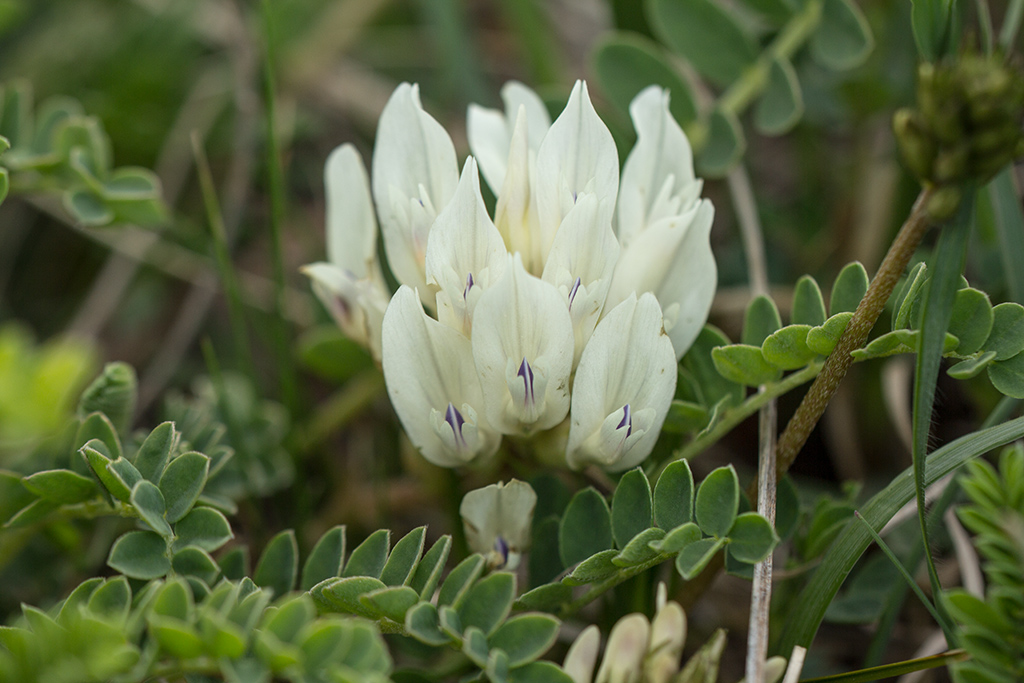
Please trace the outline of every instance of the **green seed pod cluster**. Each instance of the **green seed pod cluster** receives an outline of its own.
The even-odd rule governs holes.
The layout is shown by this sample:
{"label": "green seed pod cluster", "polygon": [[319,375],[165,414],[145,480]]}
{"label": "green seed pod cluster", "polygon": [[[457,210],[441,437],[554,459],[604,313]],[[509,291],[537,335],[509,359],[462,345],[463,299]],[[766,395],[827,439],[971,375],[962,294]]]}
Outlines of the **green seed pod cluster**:
{"label": "green seed pod cluster", "polygon": [[984,183],[1014,158],[1024,154],[1024,76],[1018,68],[1009,64],[1001,57],[965,53],[954,62],[924,63],[918,68],[917,107],[897,110],[892,124],[906,165],[923,183],[936,189],[931,213],[938,219],[950,216],[959,203],[962,185],[966,182]]}

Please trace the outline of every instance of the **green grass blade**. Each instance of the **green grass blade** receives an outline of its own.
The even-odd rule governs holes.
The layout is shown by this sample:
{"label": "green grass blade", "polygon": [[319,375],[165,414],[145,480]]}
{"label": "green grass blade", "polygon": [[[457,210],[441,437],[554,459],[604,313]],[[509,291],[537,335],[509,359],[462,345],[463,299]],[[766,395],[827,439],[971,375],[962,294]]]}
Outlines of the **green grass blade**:
{"label": "green grass blade", "polygon": [[[776,652],[791,652],[794,645],[809,646],[824,616],[826,610],[856,562],[871,543],[871,537],[861,523],[851,520],[829,548],[817,570],[791,607],[790,617],[785,626]],[[925,484],[930,485],[968,461],[1016,439],[1024,437],[1024,416],[1011,421],[966,435],[936,450],[927,457]],[[914,498],[915,490],[913,468],[908,468],[894,479],[887,487],[874,496],[861,509],[862,516],[876,531],[881,529],[901,507]]]}
{"label": "green grass blade", "polygon": [[[929,268],[931,276],[923,304],[921,334],[921,343],[916,359],[913,405],[913,461],[918,513],[923,543],[926,549],[925,556],[933,593],[937,595],[942,591],[930,550],[925,497],[926,457],[937,382],[946,330],[949,326],[953,304],[963,269],[974,210],[974,192],[967,191],[957,214],[948,224],[942,226],[937,247]],[[955,634],[945,627],[950,623],[948,619],[939,619],[949,643],[954,643]]]}
{"label": "green grass blade", "polygon": [[986,198],[990,205],[999,241],[1000,252],[1005,276],[1010,295],[1013,301],[1024,304],[1024,269],[1020,265],[1024,260],[1024,216],[1019,200],[1011,164],[997,174],[985,189]]}
{"label": "green grass blade", "polygon": [[903,675],[909,673],[944,666],[967,659],[967,653],[960,648],[936,655],[893,663],[846,673],[808,679],[802,679],[799,683],[866,683]]}
{"label": "green grass blade", "polygon": [[298,385],[293,356],[291,352],[287,319],[284,314],[286,289],[282,239],[282,228],[286,207],[286,197],[282,162],[276,134],[276,123],[275,38],[273,33],[272,0],[262,0],[262,19],[264,46],[264,73],[267,169],[270,204],[270,223],[272,268],[275,290],[272,332],[282,400],[293,415],[297,413]]}
{"label": "green grass blade", "polygon": [[1024,0],[1011,0],[1007,7],[1000,33],[999,42],[1002,49],[1007,52],[1011,51],[1021,23],[1022,16],[1024,16]]}

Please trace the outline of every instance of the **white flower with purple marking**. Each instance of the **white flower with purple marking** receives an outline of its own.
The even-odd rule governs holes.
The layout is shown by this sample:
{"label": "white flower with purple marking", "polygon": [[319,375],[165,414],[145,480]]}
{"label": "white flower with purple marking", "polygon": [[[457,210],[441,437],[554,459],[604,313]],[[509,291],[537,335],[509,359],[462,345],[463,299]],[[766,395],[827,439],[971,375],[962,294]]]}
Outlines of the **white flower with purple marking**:
{"label": "white flower with purple marking", "polygon": [[[306,267],[317,291],[347,335],[368,346],[381,361],[389,394],[408,435],[429,461],[445,466],[466,465],[494,454],[503,435],[528,438],[568,421],[567,463],[576,469],[593,463],[615,472],[636,465],[650,454],[674,394],[677,362],[705,323],[718,276],[708,240],[714,208],[700,197],[702,182],[694,176],[689,142],[669,113],[667,93],[654,87],[641,91],[630,108],[639,138],[620,175],[615,143],[591,103],[586,85],[577,81],[562,113],[552,123],[541,99],[527,87],[513,82],[503,88],[504,111],[470,106],[467,131],[471,150],[460,177],[451,138],[421,106],[416,85],[401,84],[387,103],[378,128],[371,184],[356,153],[347,147],[331,156],[327,172],[331,262]],[[388,304],[375,247],[377,226],[370,200],[371,187],[388,262],[401,287]],[[481,173],[497,198],[493,220],[487,211],[480,188]]]}
{"label": "white flower with purple marking", "polygon": [[531,527],[537,496],[529,484],[513,479],[506,483],[497,483],[466,493],[460,506],[460,513],[466,534],[467,543],[471,551],[485,556],[492,567],[512,570],[518,566],[522,554],[528,549],[531,538]]}

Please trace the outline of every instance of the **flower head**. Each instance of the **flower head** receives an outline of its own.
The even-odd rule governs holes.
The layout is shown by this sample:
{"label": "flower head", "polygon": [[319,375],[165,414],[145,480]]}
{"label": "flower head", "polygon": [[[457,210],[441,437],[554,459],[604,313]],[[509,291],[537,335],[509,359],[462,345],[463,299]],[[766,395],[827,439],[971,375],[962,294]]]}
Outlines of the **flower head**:
{"label": "flower head", "polygon": [[490,565],[496,568],[516,569],[522,553],[529,549],[533,513],[538,498],[529,484],[513,479],[506,484],[502,483],[494,484],[466,493],[459,508],[470,550],[481,554],[488,558]]}

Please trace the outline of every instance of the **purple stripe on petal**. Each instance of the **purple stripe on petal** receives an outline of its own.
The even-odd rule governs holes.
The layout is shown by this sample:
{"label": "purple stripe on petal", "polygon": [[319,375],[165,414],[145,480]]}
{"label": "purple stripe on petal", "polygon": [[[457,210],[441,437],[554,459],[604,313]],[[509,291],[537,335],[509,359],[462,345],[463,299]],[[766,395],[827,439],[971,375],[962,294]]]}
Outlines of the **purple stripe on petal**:
{"label": "purple stripe on petal", "polygon": [[568,305],[570,310],[571,310],[575,297],[581,285],[581,279],[577,277],[569,293],[568,300]]}
{"label": "purple stripe on petal", "polygon": [[460,412],[456,409],[452,403],[449,403],[445,415],[445,420],[451,427],[455,436],[456,443],[465,448],[467,445],[462,433],[462,428],[465,421]]}
{"label": "purple stripe on petal", "polygon": [[632,430],[631,413],[630,404],[625,404],[623,408],[623,418],[617,426],[616,429],[627,428],[627,439],[631,434]]}
{"label": "purple stripe on petal", "polygon": [[525,390],[525,401],[527,405],[532,405],[535,403],[534,386],[534,372],[524,357],[516,376],[523,378]]}

